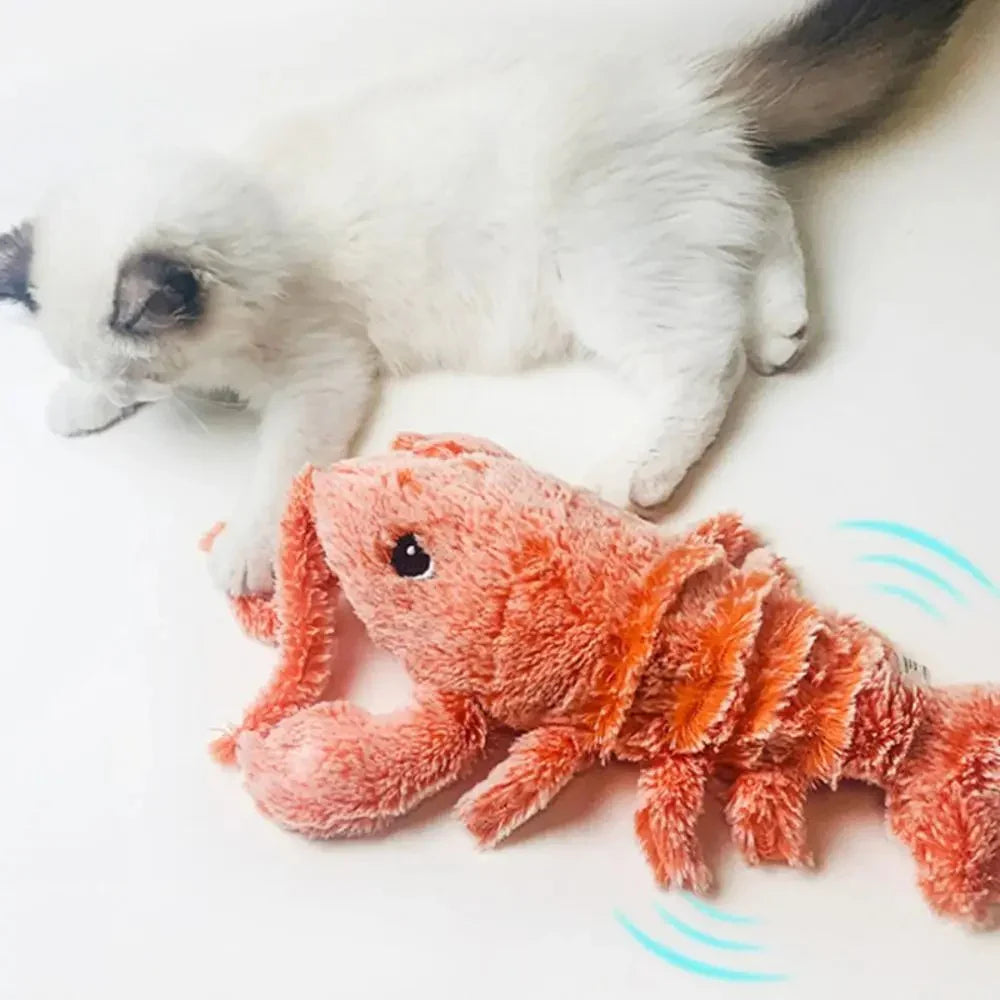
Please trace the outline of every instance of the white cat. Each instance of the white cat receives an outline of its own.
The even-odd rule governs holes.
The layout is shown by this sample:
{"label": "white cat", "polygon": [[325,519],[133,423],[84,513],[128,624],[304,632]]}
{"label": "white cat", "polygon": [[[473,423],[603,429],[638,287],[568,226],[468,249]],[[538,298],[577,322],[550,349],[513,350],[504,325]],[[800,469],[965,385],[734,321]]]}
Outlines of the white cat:
{"label": "white cat", "polygon": [[636,441],[632,501],[643,508],[664,501],[715,437],[744,368],[744,351],[762,372],[787,367],[805,344],[807,318],[802,257],[791,214],[767,167],[868,125],[943,40],[965,4],[959,0],[826,0],[770,39],[711,65],[674,64],[645,43],[608,52],[584,45],[464,69],[302,115],[256,138],[240,157],[150,161],[82,177],[52,198],[31,221],[0,238],[0,297],[16,298],[33,310],[48,343],[72,374],[48,406],[52,428],[67,435],[94,431],[177,389],[231,389],[261,413],[260,455],[250,483],[211,556],[214,576],[231,593],[269,588],[277,524],[289,481],[306,462],[325,464],[344,456],[375,398],[380,374],[437,368],[497,373],[581,352],[604,361],[628,381],[648,414],[646,437]]}

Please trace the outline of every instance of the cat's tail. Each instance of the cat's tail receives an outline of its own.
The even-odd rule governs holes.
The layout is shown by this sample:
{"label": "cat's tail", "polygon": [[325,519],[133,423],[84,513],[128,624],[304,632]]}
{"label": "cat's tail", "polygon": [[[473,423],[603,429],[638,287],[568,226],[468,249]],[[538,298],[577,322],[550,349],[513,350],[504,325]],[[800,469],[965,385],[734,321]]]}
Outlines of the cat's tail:
{"label": "cat's tail", "polygon": [[750,116],[753,140],[763,161],[774,164],[788,163],[822,147],[853,137],[885,115],[947,38],[971,0],[820,0],[786,26],[765,37],[757,44],[728,57],[722,71],[722,92],[740,102]]}
{"label": "cat's tail", "polygon": [[937,911],[982,925],[995,916],[1000,899],[1000,688],[932,689],[925,718],[910,753],[888,788],[888,817],[893,832],[911,848],[917,862],[921,888]]}

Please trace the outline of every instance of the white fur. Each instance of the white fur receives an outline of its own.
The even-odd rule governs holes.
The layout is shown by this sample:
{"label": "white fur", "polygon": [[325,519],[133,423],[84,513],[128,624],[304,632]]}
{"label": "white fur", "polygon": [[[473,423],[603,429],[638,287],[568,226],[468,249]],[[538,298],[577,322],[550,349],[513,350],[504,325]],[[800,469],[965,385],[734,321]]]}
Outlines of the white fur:
{"label": "white fur", "polygon": [[[326,463],[345,455],[374,398],[379,373],[439,368],[487,372],[511,371],[576,352],[594,356],[626,379],[649,413],[643,438],[636,441],[632,501],[647,508],[665,499],[714,438],[744,369],[743,343],[761,370],[787,365],[802,346],[806,318],[801,254],[789,208],[747,149],[736,111],[707,98],[708,82],[661,56],[635,51],[622,55],[525,58],[389,88],[349,104],[315,109],[258,135],[238,157],[160,163],[93,176],[60,196],[38,216],[32,277],[40,322],[53,349],[102,398],[100,420],[77,388],[61,399],[58,430],[92,430],[107,414],[108,395],[123,407],[181,387],[231,387],[262,412],[260,459],[241,502],[212,555],[213,573],[231,591],[267,587],[277,521],[289,480],[305,462]],[[112,332],[107,323],[119,262],[139,249],[178,254],[196,265],[209,290],[209,314],[198,327],[137,344]]]}

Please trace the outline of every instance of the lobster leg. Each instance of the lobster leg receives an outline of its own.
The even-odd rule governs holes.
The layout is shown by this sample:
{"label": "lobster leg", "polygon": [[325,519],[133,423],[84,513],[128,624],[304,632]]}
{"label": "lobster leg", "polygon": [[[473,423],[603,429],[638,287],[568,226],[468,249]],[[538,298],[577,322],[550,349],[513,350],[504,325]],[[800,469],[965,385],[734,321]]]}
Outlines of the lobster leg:
{"label": "lobster leg", "polygon": [[709,763],[702,757],[694,755],[680,755],[662,759],[639,771],[639,806],[635,818],[635,830],[659,884],[703,892],[711,885],[711,875],[702,857],[695,833],[695,826],[703,810]]}
{"label": "lobster leg", "polygon": [[739,775],[730,788],[726,805],[726,817],[734,841],[747,861],[752,864],[764,862],[783,862],[795,867],[811,867],[812,857],[806,846],[804,807],[809,785],[801,776],[777,769],[766,769]]}
{"label": "lobster leg", "polygon": [[578,773],[591,764],[595,756],[592,736],[568,727],[553,726],[530,731],[515,741],[507,758],[492,771],[487,778],[463,797],[457,806],[458,816],[482,846],[493,846],[548,805],[551,800]]}

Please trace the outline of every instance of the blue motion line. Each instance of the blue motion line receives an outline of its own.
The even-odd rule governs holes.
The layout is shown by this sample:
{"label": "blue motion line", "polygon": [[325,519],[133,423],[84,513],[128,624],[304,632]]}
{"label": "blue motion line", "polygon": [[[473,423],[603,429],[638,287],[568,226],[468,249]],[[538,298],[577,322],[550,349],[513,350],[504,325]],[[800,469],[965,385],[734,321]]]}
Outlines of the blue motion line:
{"label": "blue motion line", "polygon": [[897,522],[877,520],[847,520],[840,523],[842,528],[880,533],[892,536],[917,545],[940,556],[970,575],[982,585],[995,593],[1000,592],[988,576],[967,558],[937,538],[906,525]]}
{"label": "blue motion line", "polygon": [[904,587],[887,584],[877,584],[874,589],[886,594],[900,598],[915,606],[936,619],[943,620],[943,616],[933,604],[920,595]]}
{"label": "blue motion line", "polygon": [[616,919],[635,941],[652,954],[687,972],[719,980],[733,982],[774,982],[786,979],[782,974],[760,973],[729,969],[693,959],[676,952],[648,936],[633,924],[622,913],[615,913]]}
{"label": "blue motion line", "polygon": [[871,554],[861,556],[858,561],[869,564],[875,564],[900,568],[916,575],[930,582],[947,593],[957,601],[961,603],[967,603],[963,594],[948,581],[935,572],[919,563],[902,557],[889,554]]}
{"label": "blue motion line", "polygon": [[735,951],[761,951],[761,946],[754,944],[714,937],[693,927],[676,917],[664,908],[657,904],[656,909],[661,918],[667,923],[682,934],[700,943],[717,949]]}
{"label": "blue motion line", "polygon": [[753,918],[727,913],[718,909],[696,896],[685,893],[685,897],[690,905],[704,915],[714,920],[726,923],[747,925],[755,922]]}

